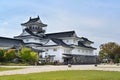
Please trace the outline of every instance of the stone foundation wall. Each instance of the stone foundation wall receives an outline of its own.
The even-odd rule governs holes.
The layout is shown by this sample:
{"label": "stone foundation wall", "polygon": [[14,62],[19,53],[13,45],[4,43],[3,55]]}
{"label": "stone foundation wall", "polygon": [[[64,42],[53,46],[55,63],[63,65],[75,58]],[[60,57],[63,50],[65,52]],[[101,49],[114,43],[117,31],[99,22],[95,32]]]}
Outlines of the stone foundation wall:
{"label": "stone foundation wall", "polygon": [[64,63],[67,64],[93,64],[97,63],[97,56],[92,56],[78,55],[72,55],[72,58],[64,58]]}

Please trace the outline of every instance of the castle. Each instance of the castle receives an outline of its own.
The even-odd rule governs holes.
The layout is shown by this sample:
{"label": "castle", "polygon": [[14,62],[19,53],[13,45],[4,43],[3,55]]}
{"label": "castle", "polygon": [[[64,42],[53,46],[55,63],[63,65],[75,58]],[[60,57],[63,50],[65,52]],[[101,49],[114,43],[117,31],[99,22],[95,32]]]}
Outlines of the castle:
{"label": "castle", "polygon": [[[73,64],[87,64],[96,63],[96,55],[94,55],[94,50],[97,48],[92,47],[91,44],[95,43],[93,42],[88,39],[84,37],[80,37],[74,32],[76,31],[70,31],[54,33],[46,33],[47,24],[42,23],[39,16],[36,18],[31,18],[26,22],[21,24],[22,28],[23,29],[21,34],[17,36],[14,37],[14,39],[10,39],[8,38],[5,40],[11,40],[11,46],[18,47],[21,45],[23,45],[30,48],[35,51],[38,52],[39,60],[39,62],[47,62],[45,61],[54,62],[58,62],[66,64],[70,63]],[[2,41],[2,37],[1,36],[0,41]],[[2,44],[4,45],[3,42]],[[18,44],[20,45],[15,45]],[[10,44],[9,42],[8,44]]]}

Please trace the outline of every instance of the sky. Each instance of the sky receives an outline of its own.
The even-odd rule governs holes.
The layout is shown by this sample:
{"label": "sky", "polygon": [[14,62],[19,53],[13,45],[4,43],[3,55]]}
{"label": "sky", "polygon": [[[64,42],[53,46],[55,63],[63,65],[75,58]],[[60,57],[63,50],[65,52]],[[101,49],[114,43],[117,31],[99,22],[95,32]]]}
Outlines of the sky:
{"label": "sky", "polygon": [[18,35],[21,34],[22,30],[22,26],[20,24],[25,22],[29,20],[29,16],[33,18],[38,16],[39,15],[42,22],[48,25],[46,31],[48,33],[61,32],[66,31],[70,31],[74,30],[79,37],[85,37],[94,42],[93,46],[99,49],[99,46],[104,43],[113,42],[120,44],[120,36],[119,38],[120,32],[119,28],[120,26],[120,0],[0,0],[0,36],[4,37],[8,37],[13,38],[13,37]]}

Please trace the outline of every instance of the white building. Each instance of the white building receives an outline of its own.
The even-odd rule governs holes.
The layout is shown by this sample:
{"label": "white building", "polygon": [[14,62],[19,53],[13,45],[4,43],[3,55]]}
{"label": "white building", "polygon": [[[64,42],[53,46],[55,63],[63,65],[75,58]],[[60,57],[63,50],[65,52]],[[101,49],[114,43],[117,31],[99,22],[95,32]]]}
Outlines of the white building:
{"label": "white building", "polygon": [[69,63],[76,64],[96,63],[96,56],[94,55],[94,51],[96,48],[91,47],[91,44],[95,43],[91,41],[86,38],[82,37],[78,37],[75,31],[60,32],[56,33],[48,33],[50,34],[45,33],[45,29],[47,26],[47,25],[42,23],[39,17],[39,16],[36,18],[32,18],[30,17],[29,21],[26,22],[21,24],[23,28],[23,33],[18,36],[13,37],[16,39],[20,39],[24,41],[25,46],[30,47],[30,48],[38,50],[40,61],[44,61],[55,62],[55,61],[67,64]]}

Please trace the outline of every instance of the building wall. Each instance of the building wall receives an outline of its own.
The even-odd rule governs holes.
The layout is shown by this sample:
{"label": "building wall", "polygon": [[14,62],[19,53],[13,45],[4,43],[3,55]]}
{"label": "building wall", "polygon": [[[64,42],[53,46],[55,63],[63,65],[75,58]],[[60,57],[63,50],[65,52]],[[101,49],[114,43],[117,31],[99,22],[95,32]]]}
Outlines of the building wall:
{"label": "building wall", "polygon": [[55,47],[44,47],[38,48],[43,50],[46,51],[42,53],[42,56],[45,57],[45,55],[55,55],[54,60],[55,61],[63,62],[64,61],[63,58],[63,54],[71,54],[72,52],[73,51],[69,48],[67,48],[60,46],[55,46],[57,47],[53,46]]}
{"label": "building wall", "polygon": [[26,43],[32,42],[36,43],[40,43],[40,40],[36,38],[27,38],[22,40]]}
{"label": "building wall", "polygon": [[80,48],[74,48],[72,51],[73,54],[84,55],[94,55],[94,51],[92,49],[82,48],[78,47]]}
{"label": "building wall", "polygon": [[54,61],[58,61],[62,62],[62,56],[61,52],[62,54],[62,50],[63,49],[59,48],[59,46],[55,46],[57,47],[43,47],[39,48],[45,51],[42,55],[44,58],[46,54],[47,55],[54,55],[55,57],[54,56]]}
{"label": "building wall", "polygon": [[97,56],[93,56],[85,55],[73,55],[71,59],[68,59],[70,60],[63,63],[67,64],[93,64],[97,63]]}
{"label": "building wall", "polygon": [[78,43],[79,39],[75,38],[64,38],[63,41],[67,44],[71,44],[78,45]]}

